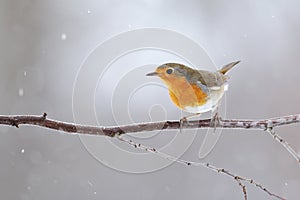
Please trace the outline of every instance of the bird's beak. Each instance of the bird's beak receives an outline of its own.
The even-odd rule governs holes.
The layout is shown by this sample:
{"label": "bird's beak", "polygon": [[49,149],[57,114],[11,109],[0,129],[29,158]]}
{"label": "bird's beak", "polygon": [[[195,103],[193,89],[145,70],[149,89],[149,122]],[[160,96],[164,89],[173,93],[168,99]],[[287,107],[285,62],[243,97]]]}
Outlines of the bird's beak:
{"label": "bird's beak", "polygon": [[158,76],[160,74],[156,72],[152,72],[145,75],[148,76]]}

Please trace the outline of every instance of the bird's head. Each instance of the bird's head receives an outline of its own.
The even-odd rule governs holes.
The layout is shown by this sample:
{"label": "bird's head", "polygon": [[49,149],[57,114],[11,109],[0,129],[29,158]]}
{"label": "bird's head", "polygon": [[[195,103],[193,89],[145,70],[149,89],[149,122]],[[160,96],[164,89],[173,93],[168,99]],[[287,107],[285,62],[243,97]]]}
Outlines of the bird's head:
{"label": "bird's head", "polygon": [[161,65],[156,68],[155,72],[149,73],[145,75],[148,76],[157,76],[161,78],[164,82],[168,84],[181,79],[185,79],[186,78],[188,73],[190,72],[191,68],[188,67],[184,65],[176,63],[168,63]]}

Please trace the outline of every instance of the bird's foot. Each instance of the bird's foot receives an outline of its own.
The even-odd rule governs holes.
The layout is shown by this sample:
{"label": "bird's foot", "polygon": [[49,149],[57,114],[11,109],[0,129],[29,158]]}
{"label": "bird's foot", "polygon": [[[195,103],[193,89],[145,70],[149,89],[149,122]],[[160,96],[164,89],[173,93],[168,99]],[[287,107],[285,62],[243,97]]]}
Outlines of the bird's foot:
{"label": "bird's foot", "polygon": [[180,119],[180,123],[179,126],[180,124],[179,130],[180,128],[180,133],[182,133],[182,128],[185,122],[186,123],[187,122],[187,118],[185,117],[184,117]]}
{"label": "bird's foot", "polygon": [[184,125],[189,125],[190,123],[188,121],[187,117],[184,117],[180,119],[180,125],[179,130],[180,128],[180,133],[182,133],[182,129]]}
{"label": "bird's foot", "polygon": [[220,118],[218,113],[217,111],[211,119],[210,126],[211,127],[213,127],[214,131],[213,130],[214,134],[218,125],[219,127],[221,120],[221,116]]}
{"label": "bird's foot", "polygon": [[191,118],[196,116],[200,116],[202,114],[200,113],[194,113],[196,114],[189,115],[181,118],[180,121],[180,128],[179,126],[180,130],[180,133],[182,133],[182,129],[184,125],[192,125],[192,123],[189,123],[188,118]]}

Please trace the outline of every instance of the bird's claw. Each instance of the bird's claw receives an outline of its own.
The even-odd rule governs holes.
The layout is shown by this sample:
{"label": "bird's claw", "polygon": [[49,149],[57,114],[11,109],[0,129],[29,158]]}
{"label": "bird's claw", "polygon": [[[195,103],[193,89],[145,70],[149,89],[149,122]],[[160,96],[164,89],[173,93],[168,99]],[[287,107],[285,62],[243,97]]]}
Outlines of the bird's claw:
{"label": "bird's claw", "polygon": [[182,129],[184,125],[188,126],[193,124],[189,122],[188,119],[189,118],[194,117],[198,115],[200,115],[200,113],[195,113],[195,114],[183,117],[180,119],[180,128],[179,126],[180,130],[180,133],[182,133]]}
{"label": "bird's claw", "polygon": [[216,114],[211,118],[210,127],[213,127],[214,131],[213,129],[214,134],[218,125],[219,126],[220,125],[221,117],[219,117],[218,113],[214,113]]}
{"label": "bird's claw", "polygon": [[180,133],[182,133],[182,128],[185,122],[186,123],[187,122],[187,118],[185,117],[184,117],[180,119],[180,125],[179,130],[180,128]]}
{"label": "bird's claw", "polygon": [[184,125],[189,125],[190,124],[187,119],[187,117],[184,117],[180,119],[180,128],[179,126],[180,130],[180,133],[182,133],[182,129]]}

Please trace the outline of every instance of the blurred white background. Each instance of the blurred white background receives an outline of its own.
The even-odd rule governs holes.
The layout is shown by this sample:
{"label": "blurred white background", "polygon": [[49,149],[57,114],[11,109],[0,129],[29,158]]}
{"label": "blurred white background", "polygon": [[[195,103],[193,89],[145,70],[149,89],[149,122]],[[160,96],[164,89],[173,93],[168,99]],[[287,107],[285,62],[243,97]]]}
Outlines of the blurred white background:
{"label": "blurred white background", "polygon": [[[127,31],[151,27],[172,30],[188,37],[203,47],[217,67],[236,60],[243,60],[240,64],[230,72],[230,89],[227,93],[225,106],[227,118],[245,118],[258,119],[300,113],[300,96],[298,87],[300,76],[300,2],[295,0],[281,1],[239,1],[235,0],[225,1],[160,1],[156,0],[124,1],[111,0],[91,1],[70,1],[0,0],[0,87],[1,97],[0,102],[1,115],[22,114],[41,114],[46,111],[49,117],[63,121],[74,122],[72,104],[72,94],[77,74],[83,62],[97,46],[113,36]],[[122,172],[108,167],[100,162],[87,151],[79,137],[35,127],[22,127],[18,129],[10,127],[0,127],[0,195],[4,199],[139,199],[242,199],[243,195],[236,182],[229,178],[203,168],[187,167],[175,163],[165,168],[149,173],[135,174]],[[290,199],[299,199],[300,177],[299,166],[284,148],[263,131],[224,130],[217,145],[204,161],[256,180],[275,193]],[[148,87],[129,100],[127,92],[112,94],[118,96],[116,103],[100,97],[110,90],[95,84],[95,111],[102,125],[116,125],[110,105],[127,104],[134,122],[150,121],[149,108],[152,120],[171,119],[180,119],[181,113],[170,101],[166,90]],[[183,61],[178,57],[161,52],[147,50],[121,59],[114,66],[114,71],[107,74],[106,81],[113,83],[121,79],[122,74],[138,68],[141,63],[148,66],[147,70],[164,60]],[[300,153],[299,125],[280,127],[276,131]],[[196,160],[206,130],[201,130],[182,158]],[[142,140],[142,142],[156,148],[172,140],[174,132],[162,132],[160,136]],[[247,186],[249,199],[271,199],[265,193],[252,186]],[[118,123],[128,122],[128,113],[118,113]],[[86,97],[82,95],[82,101],[90,101]],[[110,142],[105,138],[96,138],[105,142]],[[214,69],[215,66],[206,66],[207,69]],[[147,82],[150,78],[142,77]],[[135,151],[128,147],[127,151]]]}

